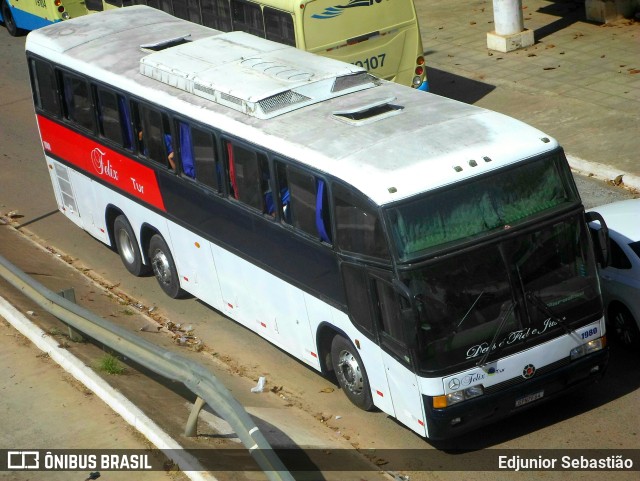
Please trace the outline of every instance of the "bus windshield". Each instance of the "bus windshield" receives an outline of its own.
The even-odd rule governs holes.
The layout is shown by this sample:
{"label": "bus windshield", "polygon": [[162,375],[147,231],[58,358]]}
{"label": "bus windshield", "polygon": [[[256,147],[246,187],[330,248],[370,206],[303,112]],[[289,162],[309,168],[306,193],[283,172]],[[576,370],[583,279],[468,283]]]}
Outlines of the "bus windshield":
{"label": "bus windshield", "polygon": [[566,162],[561,154],[555,154],[512,169],[507,169],[435,192],[388,210],[392,237],[400,262],[410,261],[442,249],[510,228],[540,213],[562,206],[573,204],[579,200]]}
{"label": "bus windshield", "polygon": [[451,372],[489,360],[498,355],[503,356],[565,333],[597,318],[601,308],[596,270],[586,231],[578,216],[549,225],[545,228],[453,256],[446,256],[426,266],[406,272],[404,279],[416,301],[419,321],[417,328],[419,369],[432,372],[446,369]]}

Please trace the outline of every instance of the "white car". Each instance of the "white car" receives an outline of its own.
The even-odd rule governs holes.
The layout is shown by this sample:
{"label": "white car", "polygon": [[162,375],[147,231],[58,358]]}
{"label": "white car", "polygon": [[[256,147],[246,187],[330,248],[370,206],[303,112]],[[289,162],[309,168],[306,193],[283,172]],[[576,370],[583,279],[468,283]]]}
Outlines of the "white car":
{"label": "white car", "polygon": [[[609,230],[610,240],[610,265],[606,268],[600,270],[601,286],[605,304],[605,313],[608,323],[610,336],[627,346],[640,350],[640,199],[632,199],[617,202],[590,209],[601,214],[604,219]],[[592,222],[591,229],[598,229],[599,225]]]}

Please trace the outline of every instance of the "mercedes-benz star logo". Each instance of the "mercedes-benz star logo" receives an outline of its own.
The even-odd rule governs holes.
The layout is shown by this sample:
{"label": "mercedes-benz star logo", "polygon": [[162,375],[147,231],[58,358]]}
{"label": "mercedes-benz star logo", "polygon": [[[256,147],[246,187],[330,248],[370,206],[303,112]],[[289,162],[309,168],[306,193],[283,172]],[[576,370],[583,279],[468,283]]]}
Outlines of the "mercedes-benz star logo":
{"label": "mercedes-benz star logo", "polygon": [[461,383],[459,379],[458,378],[454,378],[450,380],[449,385],[449,389],[453,390],[457,390],[460,387]]}

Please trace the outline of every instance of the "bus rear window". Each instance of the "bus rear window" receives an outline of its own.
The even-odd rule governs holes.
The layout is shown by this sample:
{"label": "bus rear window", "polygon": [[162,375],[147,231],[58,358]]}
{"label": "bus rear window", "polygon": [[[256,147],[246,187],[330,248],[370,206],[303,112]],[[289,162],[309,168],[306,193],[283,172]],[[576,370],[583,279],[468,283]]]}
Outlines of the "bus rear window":
{"label": "bus rear window", "polygon": [[414,8],[412,1],[376,2],[360,2],[346,7],[344,2],[337,0],[317,0],[306,4],[303,13],[303,27],[305,43],[305,48],[311,52],[318,48],[334,46],[338,44],[345,43],[347,39],[365,36],[373,32],[387,32],[408,22],[415,22]]}
{"label": "bus rear window", "polygon": [[571,174],[563,157],[556,155],[510,169],[500,171],[453,187],[449,187],[388,210],[392,235],[400,260],[405,261],[420,257],[434,250],[509,228],[513,225],[550,209],[578,201],[578,195],[570,179]]}
{"label": "bus rear window", "polygon": [[296,43],[294,31],[294,27],[292,15],[290,13],[284,12],[265,6],[263,12],[264,16],[265,30],[267,39],[295,47]]}

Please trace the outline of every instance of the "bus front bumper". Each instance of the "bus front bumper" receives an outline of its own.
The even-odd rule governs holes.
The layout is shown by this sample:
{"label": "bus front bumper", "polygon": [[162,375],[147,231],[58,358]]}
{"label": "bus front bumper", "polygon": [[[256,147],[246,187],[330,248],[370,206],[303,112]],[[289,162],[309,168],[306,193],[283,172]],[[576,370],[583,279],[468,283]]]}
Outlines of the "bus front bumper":
{"label": "bus front bumper", "polygon": [[514,414],[601,379],[605,372],[609,356],[608,348],[579,359],[569,362],[563,366],[527,380],[480,396],[443,409],[434,409],[431,396],[423,396],[427,417],[428,438],[433,440],[452,438]]}

